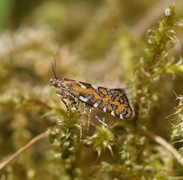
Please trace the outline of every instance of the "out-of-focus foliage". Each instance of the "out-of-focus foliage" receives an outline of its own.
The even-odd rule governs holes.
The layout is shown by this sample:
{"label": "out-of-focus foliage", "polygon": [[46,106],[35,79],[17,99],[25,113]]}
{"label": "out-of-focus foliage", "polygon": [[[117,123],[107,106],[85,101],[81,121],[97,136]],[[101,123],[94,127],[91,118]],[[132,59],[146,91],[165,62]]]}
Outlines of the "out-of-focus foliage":
{"label": "out-of-focus foliage", "polygon": [[[25,179],[45,179],[82,180],[91,179],[102,180],[123,179],[127,180],[138,179],[172,179],[177,176],[183,178],[182,167],[165,147],[155,143],[141,131],[142,126],[161,136],[181,152],[182,146],[182,128],[183,118],[182,96],[183,92],[182,43],[182,2],[178,2],[175,6],[162,8],[159,19],[148,29],[146,34],[133,34],[132,30],[136,23],[146,17],[145,13],[154,6],[159,5],[159,1],[121,1],[117,0],[95,1],[72,0],[68,1],[61,0],[53,1],[10,0],[1,2],[0,9],[0,31],[0,119],[0,163],[26,144],[34,137],[43,132],[47,131],[49,137],[39,141],[24,152],[0,171],[0,179],[14,180]],[[96,114],[107,123],[108,127],[104,126],[97,121],[92,113],[80,104],[80,114],[71,108],[68,112],[57,96],[55,92],[49,85],[49,80],[53,75],[51,63],[54,57],[53,51],[54,47],[53,30],[56,30],[56,45],[57,75],[111,88],[118,87],[125,88],[132,104],[136,115],[132,121],[124,121],[96,110]],[[175,101],[176,97],[179,102]]]}

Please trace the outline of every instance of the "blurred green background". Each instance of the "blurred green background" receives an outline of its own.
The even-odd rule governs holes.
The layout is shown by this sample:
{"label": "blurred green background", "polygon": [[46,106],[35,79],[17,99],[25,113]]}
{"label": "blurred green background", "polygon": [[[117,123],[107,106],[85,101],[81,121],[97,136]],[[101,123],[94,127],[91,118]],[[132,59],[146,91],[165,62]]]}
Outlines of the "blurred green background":
{"label": "blurred green background", "polygon": [[[0,116],[0,158],[1,162],[28,142],[37,135],[45,131],[50,127],[54,126],[58,112],[54,114],[55,109],[65,108],[49,84],[49,80],[53,75],[51,66],[54,56],[54,39],[53,34],[55,30],[57,70],[58,77],[65,77],[111,88],[121,87],[126,88],[133,105],[137,99],[133,91],[135,86],[134,75],[135,69],[139,67],[140,58],[144,51],[148,28],[156,27],[163,16],[164,10],[175,1],[154,1],[98,0],[41,0],[37,1],[27,0],[0,0]],[[143,136],[136,135],[136,130],[131,128],[132,124],[107,115],[97,110],[98,116],[106,116],[107,122],[112,124],[119,123],[119,127],[113,130],[114,136],[118,135],[119,149],[114,147],[114,159],[108,146],[102,157],[97,160],[96,148],[86,147],[82,144],[77,151],[73,167],[67,172],[63,162],[58,163],[55,159],[51,144],[46,138],[29,148],[0,172],[0,179],[63,179],[107,179],[153,179],[165,179],[175,175],[183,176],[180,166],[167,151],[157,155],[157,152],[162,151],[162,147],[157,145]],[[174,90],[177,94],[182,94],[182,73],[163,76],[156,86],[157,90],[161,94],[158,100],[158,104],[151,115],[151,120],[139,122],[169,141],[172,134],[171,125],[165,118],[171,114],[173,107],[177,106]],[[182,29],[177,29],[177,35],[180,44],[170,53],[177,64],[182,53]],[[175,11],[178,16],[183,17],[183,1],[179,0],[175,5]],[[140,150],[134,148],[134,142],[144,144],[139,148],[144,151],[143,157],[138,158],[135,152]],[[94,135],[95,127],[90,127],[90,131],[84,130],[83,140]],[[132,174],[134,165],[136,171]],[[127,140],[129,146],[124,145]],[[177,145],[178,150],[182,145]],[[121,154],[119,160],[117,154]],[[86,122],[85,118],[80,120]],[[149,164],[153,158],[153,163]]]}

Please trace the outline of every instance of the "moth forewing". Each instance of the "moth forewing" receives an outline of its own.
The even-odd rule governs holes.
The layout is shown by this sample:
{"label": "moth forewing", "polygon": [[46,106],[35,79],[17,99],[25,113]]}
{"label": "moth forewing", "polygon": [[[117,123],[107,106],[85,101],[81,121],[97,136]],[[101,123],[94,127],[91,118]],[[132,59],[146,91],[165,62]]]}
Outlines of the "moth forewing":
{"label": "moth forewing", "polygon": [[112,89],[93,85],[84,82],[78,81],[73,80],[65,78],[60,78],[56,77],[50,79],[50,85],[55,87],[58,88],[57,94],[59,95],[61,99],[67,99],[72,102],[70,103],[75,103],[75,98],[88,105],[99,109],[116,117],[127,120],[132,118],[133,116],[133,111],[131,107],[127,96],[125,90],[120,88]]}

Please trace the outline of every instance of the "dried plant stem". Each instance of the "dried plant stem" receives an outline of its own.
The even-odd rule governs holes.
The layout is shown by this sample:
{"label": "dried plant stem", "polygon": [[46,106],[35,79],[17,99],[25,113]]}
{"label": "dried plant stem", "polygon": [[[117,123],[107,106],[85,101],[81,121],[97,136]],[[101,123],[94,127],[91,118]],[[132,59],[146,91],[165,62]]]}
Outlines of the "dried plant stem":
{"label": "dried plant stem", "polygon": [[45,132],[41,134],[40,134],[34,138],[27,144],[21,148],[6,160],[4,162],[0,163],[0,170],[4,167],[10,162],[14,159],[20,154],[24,151],[29,147],[41,139],[47,136],[48,136],[46,132]]}
{"label": "dried plant stem", "polygon": [[162,146],[170,152],[171,152],[173,156],[177,159],[179,163],[183,166],[183,159],[180,153],[172,146],[166,141],[164,139],[150,131],[145,128],[142,128],[143,133],[147,135],[149,137],[154,141]]}
{"label": "dried plant stem", "polygon": [[133,34],[134,37],[139,37],[143,35],[151,25],[157,21],[157,19],[159,19],[162,15],[163,10],[169,6],[175,3],[175,0],[163,0],[161,1],[160,1],[153,6],[141,19],[132,29],[131,34]]}

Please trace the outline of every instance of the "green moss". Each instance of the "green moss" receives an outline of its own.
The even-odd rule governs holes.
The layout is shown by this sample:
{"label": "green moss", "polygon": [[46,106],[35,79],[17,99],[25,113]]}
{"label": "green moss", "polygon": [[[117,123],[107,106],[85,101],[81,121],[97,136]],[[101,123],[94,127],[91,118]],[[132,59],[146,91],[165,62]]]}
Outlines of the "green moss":
{"label": "green moss", "polygon": [[[0,171],[0,179],[51,179],[74,180],[91,179],[102,180],[123,179],[127,180],[140,179],[172,179],[177,176],[182,177],[182,166],[163,144],[156,144],[156,134],[160,136],[181,152],[182,148],[181,144],[171,142],[182,142],[182,119],[183,115],[182,100],[182,61],[181,52],[177,52],[176,45],[180,43],[180,39],[183,21],[176,13],[175,7],[171,6],[166,9],[163,16],[153,27],[148,29],[145,37],[138,38],[128,32],[126,22],[131,23],[136,21],[131,12],[124,11],[130,4],[121,5],[121,2],[113,1],[109,2],[85,1],[46,2],[35,8],[29,13],[15,22],[20,22],[19,29],[4,32],[0,38],[1,49],[0,54],[1,63],[0,68],[0,115],[0,139],[1,149],[0,156],[1,162],[6,159],[13,153],[18,150],[39,134],[47,132],[49,138],[45,138],[30,147]],[[78,110],[73,109],[72,104],[67,101],[69,112],[49,85],[49,78],[53,76],[51,65],[53,57],[53,44],[52,35],[53,23],[56,27],[56,39],[61,45],[57,44],[57,76],[85,81],[92,84],[109,87],[123,87],[124,80],[128,86],[126,90],[135,111],[135,117],[130,121],[124,121],[96,110],[97,116],[104,117],[107,128],[99,123],[87,107],[80,103]],[[140,16],[143,8],[134,2],[133,7],[137,9],[136,16]],[[58,9],[61,9],[62,18],[58,16]],[[145,132],[154,132],[154,138]],[[180,101],[175,105],[175,98]],[[175,97],[173,91],[177,93]],[[168,120],[164,119],[169,116]]]}

